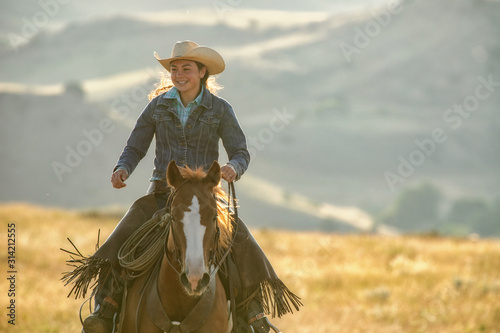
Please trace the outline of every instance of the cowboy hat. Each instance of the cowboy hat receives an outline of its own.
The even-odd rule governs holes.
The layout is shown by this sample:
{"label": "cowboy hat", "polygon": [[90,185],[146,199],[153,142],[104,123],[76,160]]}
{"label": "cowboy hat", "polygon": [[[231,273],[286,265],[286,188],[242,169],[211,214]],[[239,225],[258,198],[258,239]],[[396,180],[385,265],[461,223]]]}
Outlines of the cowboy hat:
{"label": "cowboy hat", "polygon": [[200,46],[194,42],[188,40],[186,41],[180,41],[176,42],[172,50],[171,57],[163,60],[155,51],[154,54],[156,58],[165,69],[170,72],[170,65],[172,61],[185,59],[186,60],[196,61],[205,65],[210,75],[218,74],[224,71],[225,65],[223,58],[214,49],[204,46]]}

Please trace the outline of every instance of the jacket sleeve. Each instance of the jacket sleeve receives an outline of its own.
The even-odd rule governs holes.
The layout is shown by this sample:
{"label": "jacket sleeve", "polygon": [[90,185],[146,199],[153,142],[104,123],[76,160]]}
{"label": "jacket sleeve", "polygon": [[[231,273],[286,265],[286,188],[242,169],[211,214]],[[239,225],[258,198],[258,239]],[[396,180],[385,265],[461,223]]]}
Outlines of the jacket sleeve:
{"label": "jacket sleeve", "polygon": [[113,171],[113,172],[120,168],[125,169],[130,177],[140,161],[146,154],[152,141],[155,131],[155,124],[152,115],[154,108],[155,100],[152,100],[146,107],[139,117],[127,141],[127,143]]}
{"label": "jacket sleeve", "polygon": [[226,102],[225,105],[225,111],[221,120],[221,123],[219,127],[218,133],[222,140],[223,145],[227,153],[229,160],[228,164],[230,164],[234,167],[237,174],[236,181],[241,177],[248,167],[250,160],[250,155],[248,149],[245,135],[230,104]]}

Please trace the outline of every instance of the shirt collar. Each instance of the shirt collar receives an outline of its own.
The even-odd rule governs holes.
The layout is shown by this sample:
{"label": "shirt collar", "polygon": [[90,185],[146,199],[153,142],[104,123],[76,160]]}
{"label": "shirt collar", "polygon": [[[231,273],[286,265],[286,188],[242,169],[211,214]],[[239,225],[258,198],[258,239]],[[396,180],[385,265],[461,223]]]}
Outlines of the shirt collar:
{"label": "shirt collar", "polygon": [[[164,94],[163,98],[168,99],[173,99],[175,100],[182,105],[182,103],[178,89],[174,86]],[[194,101],[190,102],[191,103],[195,103],[193,104],[198,105],[202,102],[201,101],[204,94],[205,88],[202,84],[202,88],[199,94]]]}

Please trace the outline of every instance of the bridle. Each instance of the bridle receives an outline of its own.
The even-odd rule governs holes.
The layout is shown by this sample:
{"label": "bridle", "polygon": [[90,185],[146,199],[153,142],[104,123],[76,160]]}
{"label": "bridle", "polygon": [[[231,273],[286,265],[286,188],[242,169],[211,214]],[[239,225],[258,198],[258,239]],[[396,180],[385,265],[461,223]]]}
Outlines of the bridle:
{"label": "bridle", "polygon": [[[214,238],[214,248],[210,250],[209,259],[209,266],[211,270],[210,275],[210,279],[213,279],[223,264],[231,249],[236,235],[238,214],[237,210],[235,190],[233,181],[228,184],[228,191],[227,214],[230,222],[231,218],[231,203],[234,211],[233,217],[236,226],[233,232],[233,236],[230,244],[221,259],[217,262],[216,255],[219,245],[220,233],[220,229],[218,221],[218,215],[217,210],[212,223],[216,223],[216,232]],[[173,263],[172,259],[173,259],[179,267],[182,267],[179,243],[177,242],[176,235],[173,228],[173,224],[176,223],[175,219],[172,213],[172,203],[180,188],[189,181],[187,179],[174,189],[174,191],[169,196],[167,200],[166,206],[169,213],[169,216],[167,220],[169,230],[166,237],[167,241],[164,242],[164,252],[167,260],[172,269],[180,276],[182,274]],[[174,247],[173,252],[168,250],[167,245],[168,241],[170,234],[174,243]],[[169,253],[172,252],[173,258],[170,258]],[[215,195],[214,193],[214,199],[218,200]]]}
{"label": "bridle", "polygon": [[[206,319],[209,314],[214,302],[216,286],[215,277],[218,271],[224,263],[234,243],[238,227],[237,218],[238,220],[235,194],[234,189],[234,184],[229,183],[227,210],[228,216],[231,217],[231,210],[230,205],[233,204],[234,208],[233,219],[236,221],[231,242],[226,251],[216,265],[212,264],[209,267],[214,267],[210,273],[207,290],[201,296],[198,302],[185,319],[181,322],[171,320],[164,309],[159,296],[158,287],[158,274],[153,271],[145,287],[149,289],[147,297],[147,306],[152,322],[164,332],[191,332],[199,328]],[[185,181],[172,191],[167,201],[166,206],[170,214],[165,214],[162,223],[163,227],[168,227],[163,223],[169,223],[168,230],[164,244],[164,253],[169,264],[174,271],[180,276],[182,274],[175,266],[170,258],[167,244],[171,232],[174,243],[174,255],[181,268],[180,257],[180,252],[172,224],[176,222],[171,213],[172,202],[180,187],[188,181]],[[217,246],[220,235],[220,230],[216,213],[215,219],[217,229],[215,239]],[[211,254],[210,262],[215,263],[215,254]],[[233,306],[232,313],[234,319],[236,314]],[[138,321],[136,323],[136,332],[139,332]],[[136,315],[138,318],[140,306],[138,306]],[[157,265],[156,271],[157,273],[160,266]],[[142,293],[139,305],[142,302]],[[232,297],[230,302],[235,303]],[[157,309],[151,312],[150,309]]]}

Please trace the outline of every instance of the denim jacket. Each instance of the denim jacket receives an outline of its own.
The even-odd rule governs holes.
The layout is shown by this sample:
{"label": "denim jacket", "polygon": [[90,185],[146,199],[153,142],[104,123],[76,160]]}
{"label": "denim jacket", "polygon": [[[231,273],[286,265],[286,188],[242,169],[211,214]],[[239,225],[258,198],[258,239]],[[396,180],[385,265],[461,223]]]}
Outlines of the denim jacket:
{"label": "denim jacket", "polygon": [[219,156],[219,140],[221,139],[229,158],[229,162],[234,168],[237,174],[237,180],[241,177],[247,168],[250,161],[250,155],[247,149],[246,139],[233,110],[228,102],[204,89],[200,105],[191,112],[183,127],[173,105],[174,100],[164,98],[165,93],[154,98],[146,107],[140,116],[114,169],[123,168],[130,175],[147,152],[154,135],[156,140],[156,147],[153,174],[151,180],[162,180],[166,178],[166,169],[169,162],[173,160],[180,166],[188,166],[192,168],[203,167],[206,171]]}

